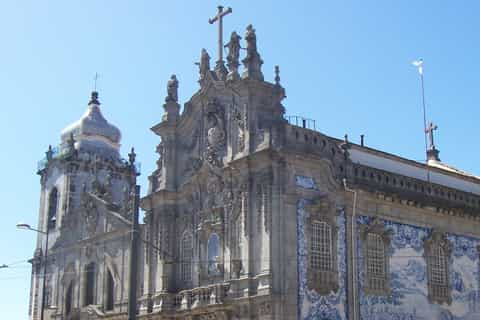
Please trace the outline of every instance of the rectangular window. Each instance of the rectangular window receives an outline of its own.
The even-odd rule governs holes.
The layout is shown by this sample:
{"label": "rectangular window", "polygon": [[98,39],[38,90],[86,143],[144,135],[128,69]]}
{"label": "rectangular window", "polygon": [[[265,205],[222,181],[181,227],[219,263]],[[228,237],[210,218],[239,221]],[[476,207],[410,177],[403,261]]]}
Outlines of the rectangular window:
{"label": "rectangular window", "polygon": [[448,283],[447,272],[447,259],[444,250],[439,246],[435,246],[432,250],[432,254],[429,258],[430,283],[432,291],[433,297],[441,300],[445,299],[449,297]]}
{"label": "rectangular window", "polygon": [[383,240],[381,236],[377,234],[372,233],[368,233],[367,238],[367,268],[369,283],[369,288],[374,291],[379,290],[383,290],[385,287],[386,276],[385,255],[385,248]]}
{"label": "rectangular window", "polygon": [[331,228],[328,224],[324,222],[319,222],[317,221],[312,223],[311,245],[311,249],[310,253],[311,257],[311,265],[312,269],[317,270],[324,271],[328,271],[332,270],[332,251]]}

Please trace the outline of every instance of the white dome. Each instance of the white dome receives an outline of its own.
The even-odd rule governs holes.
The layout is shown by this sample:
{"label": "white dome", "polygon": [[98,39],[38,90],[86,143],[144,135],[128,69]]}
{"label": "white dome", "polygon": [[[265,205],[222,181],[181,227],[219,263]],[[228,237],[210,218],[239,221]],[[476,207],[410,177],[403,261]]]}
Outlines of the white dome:
{"label": "white dome", "polygon": [[64,129],[61,134],[62,145],[65,147],[72,134],[78,148],[87,147],[101,148],[103,147],[112,148],[118,151],[120,146],[121,134],[120,130],[116,127],[108,122],[103,116],[99,107],[98,94],[95,90],[91,95],[91,99],[88,105],[88,109],[80,119]]}

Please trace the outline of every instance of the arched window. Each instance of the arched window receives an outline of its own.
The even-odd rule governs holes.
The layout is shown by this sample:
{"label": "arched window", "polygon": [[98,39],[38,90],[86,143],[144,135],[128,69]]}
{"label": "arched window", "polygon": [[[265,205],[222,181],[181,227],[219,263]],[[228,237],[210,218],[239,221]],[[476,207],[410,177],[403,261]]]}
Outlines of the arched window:
{"label": "arched window", "polygon": [[431,302],[444,303],[450,304],[452,302],[448,275],[449,273],[449,258],[451,251],[451,245],[445,234],[434,231],[429,239],[425,240],[425,252],[427,263],[428,287],[429,298]]}
{"label": "arched window", "polygon": [[367,257],[366,255],[367,263],[368,286],[371,291],[378,292],[383,290],[385,286],[386,279],[385,246],[384,242],[382,238],[379,234],[372,233],[368,233],[367,238]]}
{"label": "arched window", "polygon": [[192,279],[192,269],[193,247],[193,243],[191,233],[185,232],[182,238],[181,243],[181,262],[180,264],[181,268],[180,272],[181,276],[181,280],[184,282],[190,282]]}
{"label": "arched window", "polygon": [[94,264],[93,262],[86,266],[85,271],[85,301],[84,305],[88,305],[96,303],[95,302],[95,279],[96,273],[95,262]]}
{"label": "arched window", "polygon": [[216,275],[220,272],[218,264],[219,264],[220,244],[220,240],[219,236],[215,233],[212,233],[209,238],[208,240],[207,247],[207,253],[208,265],[207,269],[209,275]]}
{"label": "arched window", "polygon": [[74,284],[71,280],[67,288],[65,298],[65,314],[68,315],[72,312],[73,300],[73,296]]}
{"label": "arched window", "polygon": [[310,262],[312,270],[324,271],[328,271],[332,270],[332,236],[331,227],[326,222],[314,221],[312,225],[311,240],[311,248],[310,252],[311,256]]}
{"label": "arched window", "polygon": [[58,192],[57,188],[53,188],[50,193],[48,202],[47,229],[51,229],[55,228],[56,224],[57,217],[58,199]]}
{"label": "arched window", "polygon": [[114,301],[115,297],[114,292],[114,279],[109,269],[107,269],[106,282],[106,293],[105,310],[109,311],[114,309]]}

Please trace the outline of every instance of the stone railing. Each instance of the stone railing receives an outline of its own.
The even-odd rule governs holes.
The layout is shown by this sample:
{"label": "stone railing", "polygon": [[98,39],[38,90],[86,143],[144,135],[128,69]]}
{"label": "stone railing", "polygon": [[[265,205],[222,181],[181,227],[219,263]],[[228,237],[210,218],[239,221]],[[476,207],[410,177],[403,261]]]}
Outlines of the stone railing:
{"label": "stone railing", "polygon": [[158,311],[169,310],[174,311],[187,310],[223,303],[227,297],[230,286],[228,283],[222,283],[202,287],[198,287],[191,289],[183,290],[176,294],[168,293],[161,293],[153,297],[153,309]]}

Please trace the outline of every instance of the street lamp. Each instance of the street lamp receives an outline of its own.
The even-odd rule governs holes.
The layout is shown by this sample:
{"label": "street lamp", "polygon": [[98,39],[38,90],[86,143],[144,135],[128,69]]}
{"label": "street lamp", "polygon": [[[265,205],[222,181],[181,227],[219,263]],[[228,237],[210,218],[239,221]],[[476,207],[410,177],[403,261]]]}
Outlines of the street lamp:
{"label": "street lamp", "polygon": [[42,294],[41,315],[41,320],[44,320],[44,312],[46,299],[45,298],[46,283],[47,265],[48,243],[48,225],[47,228],[47,232],[42,231],[31,227],[29,224],[23,223],[19,223],[15,226],[19,229],[24,230],[29,230],[34,231],[38,233],[46,235],[45,254],[44,262],[43,279]]}

